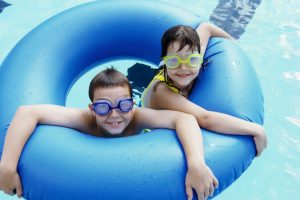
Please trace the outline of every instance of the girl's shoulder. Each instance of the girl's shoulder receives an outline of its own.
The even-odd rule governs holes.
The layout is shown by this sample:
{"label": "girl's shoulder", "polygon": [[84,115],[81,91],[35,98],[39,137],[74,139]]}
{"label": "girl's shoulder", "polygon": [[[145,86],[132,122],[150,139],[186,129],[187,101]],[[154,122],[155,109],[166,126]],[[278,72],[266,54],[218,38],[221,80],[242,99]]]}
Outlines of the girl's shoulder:
{"label": "girl's shoulder", "polygon": [[149,107],[150,102],[151,98],[153,96],[152,92],[153,94],[155,85],[159,84],[157,83],[161,81],[154,79],[149,83],[149,84],[145,90],[144,91],[141,97],[141,103],[143,107]]}

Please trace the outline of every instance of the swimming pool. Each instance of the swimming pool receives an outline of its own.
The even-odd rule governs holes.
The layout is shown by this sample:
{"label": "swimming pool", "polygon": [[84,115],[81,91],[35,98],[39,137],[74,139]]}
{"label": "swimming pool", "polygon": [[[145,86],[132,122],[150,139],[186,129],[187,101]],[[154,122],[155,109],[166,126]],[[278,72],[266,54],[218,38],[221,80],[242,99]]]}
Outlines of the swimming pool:
{"label": "swimming pool", "polygon": [[[252,60],[261,82],[265,98],[265,127],[269,137],[269,146],[262,156],[255,160],[246,172],[231,186],[215,199],[244,199],[248,200],[265,199],[300,199],[297,194],[296,189],[300,182],[300,166],[297,157],[300,152],[300,111],[299,101],[300,93],[300,61],[299,57],[300,53],[300,3],[292,0],[273,1],[269,0],[262,1],[256,9],[252,19],[248,16],[253,14],[252,4],[254,8],[258,5],[250,3],[259,1],[221,1],[217,10],[213,10],[220,2],[216,0],[205,2],[190,0],[188,5],[184,5],[184,0],[177,1],[165,0],[164,2],[173,3],[186,8],[208,20],[211,15],[215,17],[211,19],[222,21],[239,22],[233,27],[239,30],[237,36],[240,36],[239,43],[246,51]],[[15,0],[5,1],[13,5],[4,9],[0,16],[0,63],[18,40],[33,28],[51,16],[68,8],[88,1],[71,0],[45,2],[29,0],[25,2]],[[0,199],[18,199],[0,193]],[[243,28],[248,19],[249,23],[245,30]],[[222,2],[228,2],[223,6]],[[233,18],[228,17],[233,14]]]}

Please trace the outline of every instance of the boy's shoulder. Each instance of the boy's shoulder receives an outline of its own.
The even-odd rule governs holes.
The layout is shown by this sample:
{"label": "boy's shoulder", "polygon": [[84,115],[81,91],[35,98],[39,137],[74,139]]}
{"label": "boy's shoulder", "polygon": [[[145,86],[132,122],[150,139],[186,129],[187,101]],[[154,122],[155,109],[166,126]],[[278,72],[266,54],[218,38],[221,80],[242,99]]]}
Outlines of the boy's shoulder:
{"label": "boy's shoulder", "polygon": [[80,113],[82,121],[82,131],[92,135],[95,135],[98,131],[97,132],[96,119],[94,115],[93,116],[89,109],[78,109],[79,114]]}

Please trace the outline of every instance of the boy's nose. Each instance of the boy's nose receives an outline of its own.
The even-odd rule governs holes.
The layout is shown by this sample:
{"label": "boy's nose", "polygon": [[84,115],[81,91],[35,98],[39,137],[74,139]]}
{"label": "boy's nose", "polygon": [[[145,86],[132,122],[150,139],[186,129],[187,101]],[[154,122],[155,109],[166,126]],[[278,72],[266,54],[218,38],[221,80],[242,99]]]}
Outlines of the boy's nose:
{"label": "boy's nose", "polygon": [[119,112],[121,112],[116,108],[114,109],[112,109],[110,113],[110,117],[119,116]]}

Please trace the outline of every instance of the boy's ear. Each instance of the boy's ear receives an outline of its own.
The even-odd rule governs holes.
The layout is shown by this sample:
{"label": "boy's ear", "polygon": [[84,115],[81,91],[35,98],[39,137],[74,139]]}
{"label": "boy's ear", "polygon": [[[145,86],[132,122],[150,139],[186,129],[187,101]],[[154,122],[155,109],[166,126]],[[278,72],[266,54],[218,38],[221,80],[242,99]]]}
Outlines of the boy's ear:
{"label": "boy's ear", "polygon": [[90,102],[88,105],[90,111],[93,113],[93,107],[91,106],[93,106]]}

